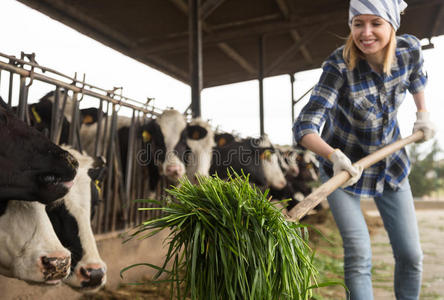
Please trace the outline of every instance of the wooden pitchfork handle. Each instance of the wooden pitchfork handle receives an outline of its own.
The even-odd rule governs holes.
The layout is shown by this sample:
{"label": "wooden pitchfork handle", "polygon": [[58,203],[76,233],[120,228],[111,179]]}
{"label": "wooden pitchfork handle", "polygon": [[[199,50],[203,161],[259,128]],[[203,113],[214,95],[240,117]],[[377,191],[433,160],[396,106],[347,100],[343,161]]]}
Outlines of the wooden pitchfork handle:
{"label": "wooden pitchfork handle", "polygon": [[[330,194],[339,187],[343,185],[351,176],[347,171],[343,170],[320,186],[292,209],[288,213],[288,221],[298,221]],[[423,131],[419,130],[408,137],[399,140],[378,150],[371,154],[357,161],[354,165],[363,167],[363,170],[367,168],[409,144],[423,139],[424,135]]]}

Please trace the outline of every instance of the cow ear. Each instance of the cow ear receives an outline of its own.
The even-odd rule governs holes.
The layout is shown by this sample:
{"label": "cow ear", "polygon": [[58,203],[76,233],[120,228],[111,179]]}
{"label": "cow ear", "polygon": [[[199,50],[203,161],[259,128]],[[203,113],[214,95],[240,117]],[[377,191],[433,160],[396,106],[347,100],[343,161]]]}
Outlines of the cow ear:
{"label": "cow ear", "polygon": [[151,121],[141,126],[138,132],[139,132],[138,136],[139,135],[144,143],[150,143],[153,141],[153,137],[160,131],[160,128],[154,120],[151,120]]}
{"label": "cow ear", "polygon": [[91,168],[88,170],[88,174],[92,181],[99,181],[99,182],[103,181],[104,178],[107,171],[107,167],[106,166],[102,166],[102,167]]}
{"label": "cow ear", "polygon": [[94,123],[94,118],[90,115],[84,115],[82,119],[82,124],[90,125],[90,124]]}
{"label": "cow ear", "polygon": [[193,140],[199,140],[205,138],[208,132],[206,129],[198,125],[190,125],[188,126],[187,127],[187,138]]}
{"label": "cow ear", "polygon": [[103,116],[103,113],[99,109],[93,107],[82,109],[80,110],[81,118],[81,123],[85,125],[91,125],[97,122],[99,117],[99,113],[102,113]]}
{"label": "cow ear", "polygon": [[223,137],[219,137],[216,142],[217,146],[220,147],[221,147],[227,144],[227,140]]}

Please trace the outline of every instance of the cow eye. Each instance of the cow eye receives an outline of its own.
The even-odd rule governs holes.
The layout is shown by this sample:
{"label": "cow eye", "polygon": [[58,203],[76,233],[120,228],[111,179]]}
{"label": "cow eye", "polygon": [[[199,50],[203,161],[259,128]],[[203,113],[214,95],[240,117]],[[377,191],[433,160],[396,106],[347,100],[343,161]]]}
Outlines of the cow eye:
{"label": "cow eye", "polygon": [[187,127],[187,134],[188,138],[194,140],[198,140],[203,138],[207,135],[208,131],[204,128],[200,126],[196,125],[192,125]]}

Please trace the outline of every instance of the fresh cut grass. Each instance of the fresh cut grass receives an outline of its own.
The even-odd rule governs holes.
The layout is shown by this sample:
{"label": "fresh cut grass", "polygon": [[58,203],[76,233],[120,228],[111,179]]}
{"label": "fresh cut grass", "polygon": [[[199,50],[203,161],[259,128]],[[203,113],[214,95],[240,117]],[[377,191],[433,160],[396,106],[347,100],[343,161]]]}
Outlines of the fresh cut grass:
{"label": "fresh cut grass", "polygon": [[165,205],[151,199],[142,201],[157,204],[157,208],[141,208],[147,210],[159,210],[163,212],[161,216],[148,220],[141,225],[131,238],[147,238],[164,229],[169,229],[170,233],[167,240],[168,250],[163,266],[157,266],[147,263],[136,264],[123,269],[121,273],[135,266],[144,265],[158,269],[155,279],[162,275],[167,275],[165,280],[171,283],[171,298],[178,299],[220,300],[235,299],[275,300],[280,299],[310,299],[313,288],[334,284],[330,283],[318,284],[316,279],[318,275],[313,263],[314,254],[308,245],[308,232],[304,225],[286,221],[281,212],[268,201],[266,191],[264,195],[258,188],[251,186],[246,176],[234,174],[226,181],[213,177],[199,177],[197,185],[193,185],[186,179],[182,180],[178,186],[167,190],[170,196]]}

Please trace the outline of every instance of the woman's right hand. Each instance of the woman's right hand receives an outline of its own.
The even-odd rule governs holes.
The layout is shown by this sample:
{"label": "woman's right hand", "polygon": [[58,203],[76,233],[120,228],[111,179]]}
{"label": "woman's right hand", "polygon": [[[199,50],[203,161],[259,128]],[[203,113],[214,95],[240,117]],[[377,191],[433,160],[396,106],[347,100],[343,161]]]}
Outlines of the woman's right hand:
{"label": "woman's right hand", "polygon": [[335,149],[333,152],[328,155],[328,159],[333,163],[333,168],[334,176],[340,172],[344,170],[350,174],[351,178],[340,187],[344,188],[356,183],[360,178],[362,174],[363,170],[363,166],[357,166],[353,165],[348,157],[339,149]]}

